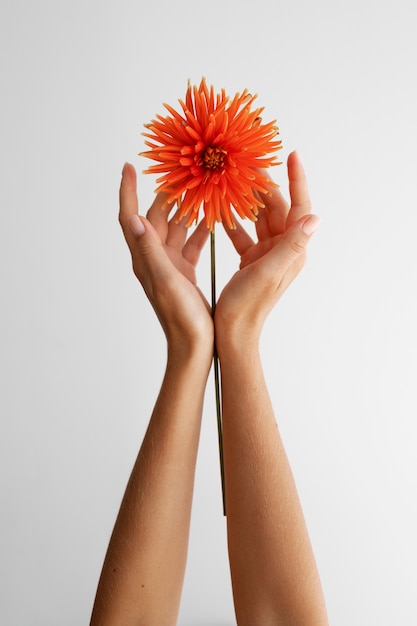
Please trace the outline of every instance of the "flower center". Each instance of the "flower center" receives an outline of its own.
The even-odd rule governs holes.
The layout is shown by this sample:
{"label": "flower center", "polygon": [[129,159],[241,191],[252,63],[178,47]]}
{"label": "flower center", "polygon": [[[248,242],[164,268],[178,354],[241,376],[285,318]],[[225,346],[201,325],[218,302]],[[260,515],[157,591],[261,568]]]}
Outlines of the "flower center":
{"label": "flower center", "polygon": [[226,154],[227,154],[226,150],[218,147],[208,146],[201,155],[201,159],[200,163],[207,169],[212,170],[218,170],[224,167]]}

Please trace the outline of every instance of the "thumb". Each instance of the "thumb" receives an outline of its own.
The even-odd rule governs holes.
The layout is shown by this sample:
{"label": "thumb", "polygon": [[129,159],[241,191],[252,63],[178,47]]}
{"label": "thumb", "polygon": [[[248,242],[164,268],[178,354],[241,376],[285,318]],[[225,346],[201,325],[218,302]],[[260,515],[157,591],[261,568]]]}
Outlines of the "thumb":
{"label": "thumb", "polygon": [[318,228],[321,222],[320,218],[316,215],[309,214],[300,219],[288,229],[278,243],[267,255],[271,255],[271,263],[277,263],[284,271],[298,258],[302,258],[306,251],[307,245],[312,235]]}
{"label": "thumb", "polygon": [[128,223],[131,230],[135,237],[135,238],[139,238],[141,236],[145,233],[145,226],[138,214],[133,214],[135,215],[130,216]]}
{"label": "thumb", "polygon": [[134,244],[134,248],[139,252],[141,256],[156,255],[160,254],[163,248],[159,235],[147,218],[139,216],[137,213],[129,217],[128,224],[135,238]]}
{"label": "thumb", "polygon": [[292,226],[288,229],[283,238],[282,243],[291,262],[293,260],[299,255],[305,252],[306,248],[311,236],[315,233],[321,223],[321,219],[316,215],[310,214],[301,218]]}
{"label": "thumb", "polygon": [[167,268],[167,257],[159,236],[149,221],[144,217],[135,214],[130,216],[128,221],[128,225],[134,236],[134,240],[130,244],[134,269],[137,275],[142,274],[141,269],[145,266],[148,273],[152,275],[156,272],[160,274],[163,270]]}
{"label": "thumb", "polygon": [[314,234],[320,225],[321,221],[319,216],[313,214],[309,214],[306,218],[302,218],[301,223],[301,227],[305,235],[309,237]]}

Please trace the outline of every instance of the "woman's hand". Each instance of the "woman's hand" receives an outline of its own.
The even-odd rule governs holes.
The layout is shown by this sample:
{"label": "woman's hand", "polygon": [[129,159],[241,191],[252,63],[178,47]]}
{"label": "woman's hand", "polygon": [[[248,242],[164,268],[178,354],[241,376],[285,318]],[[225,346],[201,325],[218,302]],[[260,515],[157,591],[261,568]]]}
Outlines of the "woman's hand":
{"label": "woman's hand", "polygon": [[317,228],[320,222],[319,218],[311,214],[311,207],[305,174],[296,152],[289,154],[288,163],[289,189],[291,201],[290,207],[279,191],[274,189],[272,196],[261,196],[266,208],[260,209],[256,226],[258,242],[254,242],[240,224],[235,230],[225,229],[241,259],[240,268],[225,287],[216,306],[215,321],[217,350],[221,351],[223,342],[248,340],[252,339],[257,342],[265,319],[278,300],[303,267],[306,259],[306,247],[310,237]]}
{"label": "woman's hand", "polygon": [[163,208],[167,198],[162,194],[157,195],[145,218],[138,215],[138,202],[136,190],[136,172],[132,165],[126,164],[123,169],[120,191],[120,207],[119,220],[132,256],[133,270],[143,287],[156,313],[166,335],[169,347],[182,348],[186,351],[197,346],[207,346],[211,351],[213,344],[213,325],[209,305],[197,287],[195,269],[202,249],[207,239],[209,232],[203,221],[187,239],[188,230],[183,223],[177,223],[174,216],[169,219],[170,208]]}

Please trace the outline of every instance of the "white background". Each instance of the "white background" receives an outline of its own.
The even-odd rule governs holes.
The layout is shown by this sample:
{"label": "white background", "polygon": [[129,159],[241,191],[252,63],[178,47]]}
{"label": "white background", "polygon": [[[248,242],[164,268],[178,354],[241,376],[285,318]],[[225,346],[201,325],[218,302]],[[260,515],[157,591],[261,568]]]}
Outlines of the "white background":
{"label": "white background", "polygon": [[[129,256],[117,223],[117,195],[122,165],[128,159],[141,171],[148,164],[136,154],[143,149],[142,125],[184,94],[188,78],[226,88],[231,95],[247,86],[266,107],[264,120],[277,118],[284,146],[283,159],[296,147],[305,163],[315,210],[324,220],[310,247],[309,264],[269,319],[262,345],[266,373],[278,419],[298,485],[321,574],[331,622],[335,626],[413,626],[417,625],[416,585],[416,417],[417,316],[415,238],[416,218],[417,125],[415,3],[411,0],[300,1],[197,0],[1,1],[0,10],[1,117],[0,261],[1,283],[1,415],[0,622],[6,626],[74,626],[88,623],[100,569],[120,500],[159,387],[165,360],[164,340],[152,311],[130,270]],[[219,482],[212,380],[208,381],[188,566],[180,618],[181,626],[226,626],[234,623]],[[227,241],[218,238],[219,284],[235,270],[236,259]],[[145,213],[153,195],[154,177],[139,177],[141,207]],[[203,288],[208,289],[208,257],[203,258],[200,272]],[[273,172],[285,191],[284,166]]]}

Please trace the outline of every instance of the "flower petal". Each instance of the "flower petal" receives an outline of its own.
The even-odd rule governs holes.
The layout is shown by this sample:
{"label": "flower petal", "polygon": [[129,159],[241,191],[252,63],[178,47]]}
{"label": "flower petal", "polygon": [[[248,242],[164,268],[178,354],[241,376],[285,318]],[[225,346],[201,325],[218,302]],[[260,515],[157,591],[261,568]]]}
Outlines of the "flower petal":
{"label": "flower petal", "polygon": [[263,205],[256,192],[268,193],[268,189],[276,185],[271,180],[260,173],[260,169],[280,164],[273,153],[282,148],[281,141],[275,138],[279,132],[275,120],[267,123],[262,122],[263,107],[251,108],[257,95],[251,95],[247,89],[230,99],[224,89],[215,94],[213,86],[208,87],[204,77],[198,87],[188,84],[184,101],[179,99],[180,111],[165,103],[166,116],[156,115],[154,120],[145,126],[145,145],[150,149],[140,154],[158,163],[147,168],[146,173],[163,174],[157,180],[159,190],[169,193],[169,201],[177,201],[179,209],[179,219],[186,217],[187,226],[198,220],[199,208],[203,208],[207,226],[213,230],[215,222],[224,221],[230,228],[234,228],[233,210],[238,216],[256,220],[257,209]]}

